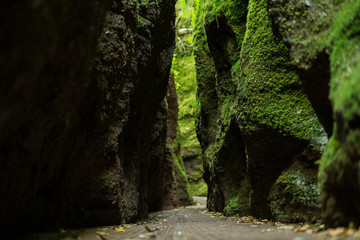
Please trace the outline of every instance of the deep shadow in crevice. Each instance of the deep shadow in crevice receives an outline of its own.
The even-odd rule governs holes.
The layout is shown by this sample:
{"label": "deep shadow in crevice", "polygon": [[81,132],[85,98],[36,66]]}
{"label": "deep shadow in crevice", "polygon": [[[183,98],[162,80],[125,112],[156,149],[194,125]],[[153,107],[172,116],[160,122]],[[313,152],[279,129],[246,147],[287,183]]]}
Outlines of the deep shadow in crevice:
{"label": "deep shadow in crevice", "polygon": [[231,28],[228,24],[225,16],[219,16],[216,20],[211,22],[205,26],[206,33],[208,41],[208,45],[214,61],[217,74],[217,88],[219,92],[225,95],[232,94],[235,87],[232,82],[231,69],[236,62],[239,58],[238,49],[238,45],[235,34]]}
{"label": "deep shadow in crevice", "polygon": [[290,136],[286,136],[270,129],[265,129],[253,133],[245,137],[245,142],[247,147],[248,159],[248,170],[251,181],[252,188],[251,201],[251,214],[257,217],[272,219],[272,216],[268,200],[269,193],[272,186],[283,170],[290,166],[291,164],[296,158],[305,148],[308,144],[308,141],[301,140]]}
{"label": "deep shadow in crevice", "polygon": [[333,123],[334,121],[333,116],[333,112],[331,103],[329,99],[330,81],[330,62],[328,54],[323,52],[317,56],[316,60],[313,61],[311,68],[307,70],[301,69],[297,69],[296,71],[302,82],[304,91],[307,95],[318,118],[321,124],[322,124],[329,138],[332,134]]}

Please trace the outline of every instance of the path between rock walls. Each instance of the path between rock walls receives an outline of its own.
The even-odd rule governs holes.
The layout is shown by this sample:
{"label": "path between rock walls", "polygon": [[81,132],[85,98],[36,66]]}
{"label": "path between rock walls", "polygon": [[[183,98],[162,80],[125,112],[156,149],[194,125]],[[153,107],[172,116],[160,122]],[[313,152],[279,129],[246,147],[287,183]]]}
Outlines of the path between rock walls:
{"label": "path between rock walls", "polygon": [[[193,197],[198,205],[158,212],[150,214],[149,219],[133,224],[122,226],[98,227],[98,228],[69,231],[62,230],[58,233],[42,234],[30,239],[35,240],[50,240],[54,239],[69,240],[134,240],[149,239],[172,240],[208,240],[233,239],[256,240],[308,240],[312,239],[316,240],[355,239],[360,239],[360,237],[326,236],[324,232],[314,233],[312,228],[302,226],[298,224],[286,225],[265,220],[261,221],[247,218],[228,218],[216,213],[210,213],[205,210],[206,197]],[[294,229],[302,227],[308,232],[294,232]]]}

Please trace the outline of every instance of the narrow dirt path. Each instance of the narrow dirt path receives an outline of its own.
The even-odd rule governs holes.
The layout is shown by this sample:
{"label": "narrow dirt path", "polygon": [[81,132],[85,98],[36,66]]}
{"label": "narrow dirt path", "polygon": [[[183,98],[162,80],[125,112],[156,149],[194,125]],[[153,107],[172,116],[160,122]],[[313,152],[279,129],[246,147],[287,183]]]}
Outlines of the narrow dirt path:
{"label": "narrow dirt path", "polygon": [[275,224],[270,222],[252,221],[246,223],[239,221],[239,218],[226,218],[220,215],[212,214],[205,211],[205,206],[206,198],[198,197],[193,198],[198,203],[197,205],[173,210],[158,212],[151,214],[150,218],[136,224],[131,224],[124,227],[119,226],[107,227],[101,227],[94,229],[88,229],[73,231],[64,231],[55,238],[54,234],[41,234],[41,238],[31,238],[38,240],[46,239],[81,240],[136,240],[147,239],[170,240],[229,240],[233,239],[254,240],[300,240],[351,239],[343,237],[326,237],[325,235],[316,233],[295,233],[292,229],[300,225],[287,225]]}

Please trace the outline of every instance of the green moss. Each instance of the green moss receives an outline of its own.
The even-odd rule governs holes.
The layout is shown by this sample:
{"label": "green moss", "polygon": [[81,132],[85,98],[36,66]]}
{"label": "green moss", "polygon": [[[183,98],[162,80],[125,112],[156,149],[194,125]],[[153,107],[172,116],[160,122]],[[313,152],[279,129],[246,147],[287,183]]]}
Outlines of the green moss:
{"label": "green moss", "polygon": [[[192,194],[191,196],[188,179],[183,162],[181,156],[177,156],[176,154],[173,154],[174,164],[175,169],[174,172],[174,177],[177,184],[177,188],[181,188],[177,190],[177,196],[178,202],[180,202],[193,203]],[[185,189],[185,193],[183,193],[184,187]]]}
{"label": "green moss", "polygon": [[199,181],[199,182],[190,183],[190,193],[194,196],[207,196],[208,190],[207,184],[203,181]]}
{"label": "green moss", "polygon": [[[193,40],[192,35],[188,34],[184,36],[176,37],[176,47],[171,70],[174,74],[174,78],[176,87],[179,108],[178,117],[178,129],[176,141],[179,147],[177,151],[177,156],[182,159],[182,157],[193,157],[201,154],[201,149],[200,144],[197,138],[196,131],[195,120],[196,108],[198,104],[196,97],[196,88],[197,90],[196,78],[195,61],[193,51]],[[193,13],[192,1],[178,1],[176,5],[177,12],[182,12],[181,18],[178,16],[178,28],[191,28],[191,21]],[[194,174],[201,175],[201,177],[195,181],[194,176],[187,176],[187,185],[190,194],[194,195],[203,194],[207,191],[207,187],[202,178],[202,167],[200,167]]]}
{"label": "green moss", "polygon": [[292,170],[282,175],[277,179],[276,183],[283,192],[288,195],[287,199],[291,199],[291,204],[304,205],[311,207],[318,207],[318,201],[320,193],[316,185],[316,176],[306,176],[300,171]]}
{"label": "green moss", "polygon": [[174,56],[172,70],[178,73],[174,75],[177,88],[178,101],[179,107],[178,119],[178,123],[180,130],[180,140],[183,148],[185,148],[184,151],[189,151],[200,154],[200,145],[196,135],[195,124],[195,109],[197,104],[196,97],[196,85],[195,66],[195,62],[193,54],[189,53],[184,55],[180,54]]}
{"label": "green moss", "polygon": [[225,215],[228,216],[232,216],[240,212],[242,207],[242,203],[238,197],[233,197],[235,198],[231,198],[228,205],[225,206],[224,211]]}
{"label": "green moss", "polygon": [[334,133],[330,139],[321,158],[320,162],[318,175],[319,183],[320,187],[324,186],[323,185],[327,180],[327,175],[325,169],[326,169],[332,164],[334,160],[341,162],[343,162],[345,158],[345,154],[341,151],[340,147],[340,143],[337,136],[337,127],[335,123],[333,131]]}
{"label": "green moss", "polygon": [[334,112],[342,113],[343,117],[348,121],[351,121],[360,117],[360,86],[359,82],[360,70],[360,55],[359,50],[360,34],[360,1],[347,0],[344,4],[333,25],[331,33],[329,37],[329,43],[333,46],[331,54],[331,75],[332,73],[330,98],[333,104]]}
{"label": "green moss", "polygon": [[[236,1],[221,1],[197,0],[195,10],[196,17],[194,23],[194,48],[196,63],[199,103],[199,118],[197,122],[200,134],[205,140],[203,144],[205,164],[206,169],[209,174],[208,179],[213,185],[209,195],[218,202],[225,200],[224,212],[228,215],[241,212],[248,212],[250,202],[248,186],[251,182],[246,182],[246,178],[235,184],[229,177],[224,181],[222,170],[228,170],[222,165],[225,160],[221,158],[221,152],[231,144],[227,139],[228,134],[235,132],[238,124],[242,137],[249,136],[257,132],[271,130],[286,136],[291,136],[295,138],[310,141],[317,137],[326,135],[302,89],[302,84],[295,72],[289,57],[289,51],[281,41],[275,37],[271,29],[264,0]],[[227,73],[221,72],[221,67],[216,66],[220,72],[216,72],[214,60],[208,46],[208,41],[205,28],[211,24],[219,23],[218,19],[223,18],[235,35],[237,46],[225,45],[223,55],[228,57],[227,61],[231,64],[231,70]],[[247,164],[244,164],[238,174],[247,174]],[[303,12],[299,11],[298,17],[303,17]],[[215,199],[220,194],[224,199]],[[222,186],[222,180],[228,187]],[[290,191],[290,184],[286,189]],[[227,72],[229,66],[225,66]],[[212,31],[212,27],[207,29]]]}
{"label": "green moss", "polygon": [[[308,6],[305,1],[290,0],[286,1],[282,1],[272,2],[271,5],[275,5],[275,9],[281,10],[270,17],[278,24],[277,27],[283,38],[286,41],[291,45],[291,54],[292,62],[297,66],[305,69],[309,69],[314,61],[320,53],[328,50],[328,46],[325,40],[329,33],[329,27],[333,21],[337,6],[333,1],[313,1],[309,3],[311,7]],[[271,8],[269,12],[273,12]]]}
{"label": "green moss", "polygon": [[321,135],[323,131],[321,126],[306,96],[301,89],[301,83],[292,66],[288,54],[288,50],[280,40],[273,35],[267,15],[265,1],[250,1],[247,23],[247,29],[243,43],[241,54],[240,63],[241,72],[238,82],[238,87],[240,107],[238,114],[238,119],[242,124],[244,131],[253,131],[259,128],[275,129],[287,135],[292,135],[304,139],[309,139],[313,136]]}
{"label": "green moss", "polygon": [[353,162],[360,162],[355,156],[359,156],[360,152],[360,135],[358,125],[354,124],[360,119],[360,87],[359,83],[360,69],[360,34],[360,1],[348,0],[343,2],[342,8],[336,17],[329,36],[328,43],[332,47],[331,56],[331,68],[330,99],[333,105],[336,121],[333,130],[333,134],[327,146],[320,162],[319,173],[320,186],[325,191],[329,191],[329,187],[337,184],[343,180],[346,168],[353,168]]}

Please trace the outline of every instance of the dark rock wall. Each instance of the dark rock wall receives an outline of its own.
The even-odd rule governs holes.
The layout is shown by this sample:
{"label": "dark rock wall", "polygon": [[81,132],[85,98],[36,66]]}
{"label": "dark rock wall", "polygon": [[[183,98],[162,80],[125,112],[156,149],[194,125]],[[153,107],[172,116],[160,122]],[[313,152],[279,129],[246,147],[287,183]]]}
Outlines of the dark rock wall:
{"label": "dark rock wall", "polygon": [[[197,129],[205,160],[204,167],[204,177],[208,185],[208,206],[211,211],[223,211],[226,215],[241,214],[251,214],[263,218],[273,218],[284,221],[311,221],[317,219],[319,210],[317,183],[313,178],[318,170],[314,162],[319,159],[327,140],[327,136],[302,88],[302,84],[290,60],[288,49],[273,33],[268,19],[265,1],[261,0],[239,1],[208,1],[197,3],[194,36],[194,46],[198,85],[198,93],[200,104],[197,125]],[[302,191],[302,185],[311,185]]]}
{"label": "dark rock wall", "polygon": [[[0,184],[1,228],[4,232],[35,231],[58,227],[115,224],[143,217],[151,210],[172,206],[173,182],[171,160],[165,160],[166,122],[166,106],[162,103],[166,93],[174,43],[174,1],[119,1],[111,3],[96,1],[90,3],[62,1],[49,2],[31,1],[8,3],[0,10],[0,61],[1,65],[0,76],[0,107],[2,116],[0,122],[0,165],[2,180]],[[159,202],[149,186],[158,183],[157,189],[166,201]],[[155,141],[159,149],[152,147]]]}
{"label": "dark rock wall", "polygon": [[[319,173],[323,218],[326,225],[330,227],[347,226],[351,223],[359,226],[360,210],[358,206],[360,196],[359,173],[359,91],[359,55],[358,51],[360,39],[359,30],[360,3],[354,0],[321,2],[317,1],[287,1],[267,0],[268,6],[268,12],[274,30],[290,48],[290,55],[293,63],[298,69],[306,91],[319,118],[331,138],[321,159]],[[315,87],[306,89],[306,85]]]}
{"label": "dark rock wall", "polygon": [[41,225],[54,225],[57,221],[64,222],[67,215],[72,217],[67,219],[70,224],[83,214],[78,200],[84,193],[84,187],[91,181],[91,177],[98,175],[103,163],[96,159],[104,157],[95,150],[101,141],[101,134],[93,130],[97,123],[94,118],[93,104],[89,104],[90,78],[98,38],[102,28],[107,6],[105,2],[84,3],[69,1],[36,2],[32,1],[16,1],[4,5],[1,9],[0,45],[1,53],[0,89],[1,93],[0,107],[2,116],[0,121],[0,165],[2,180],[0,184],[1,229],[18,231],[18,224],[22,222],[23,229],[35,228]]}

